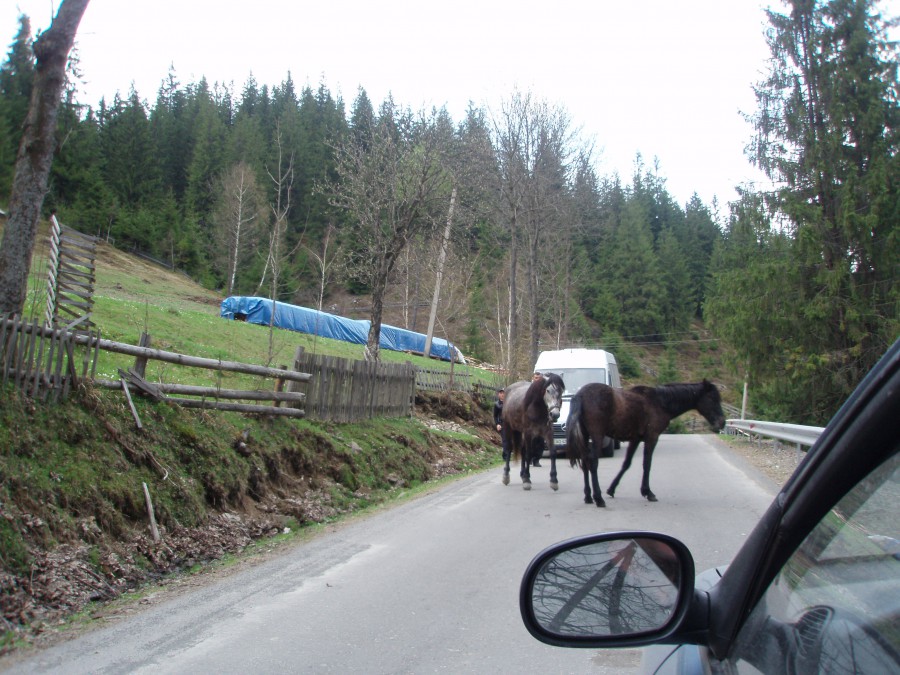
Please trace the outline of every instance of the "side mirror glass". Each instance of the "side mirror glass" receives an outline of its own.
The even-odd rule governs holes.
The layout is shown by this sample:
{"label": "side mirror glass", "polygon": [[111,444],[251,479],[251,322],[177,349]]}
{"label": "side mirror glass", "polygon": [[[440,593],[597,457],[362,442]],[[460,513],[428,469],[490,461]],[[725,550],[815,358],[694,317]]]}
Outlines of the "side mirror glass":
{"label": "side mirror glass", "polygon": [[693,590],[693,562],[681,542],[649,532],[599,536],[561,544],[544,552],[533,561],[523,581],[521,607],[526,625],[535,636],[549,643],[601,640],[612,641],[657,633],[670,626],[686,607],[687,594]]}

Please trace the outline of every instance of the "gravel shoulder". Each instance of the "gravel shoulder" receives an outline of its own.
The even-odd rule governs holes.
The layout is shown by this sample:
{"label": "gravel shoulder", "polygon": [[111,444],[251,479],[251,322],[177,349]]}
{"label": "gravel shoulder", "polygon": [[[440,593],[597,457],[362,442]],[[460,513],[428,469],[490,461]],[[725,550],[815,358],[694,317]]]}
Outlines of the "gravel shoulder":
{"label": "gravel shoulder", "polygon": [[730,456],[745,466],[758,473],[765,481],[769,481],[773,490],[779,490],[793,473],[805,455],[805,451],[801,451],[792,445],[787,445],[773,439],[752,439],[742,436],[723,434],[718,434],[715,439],[730,450]]}

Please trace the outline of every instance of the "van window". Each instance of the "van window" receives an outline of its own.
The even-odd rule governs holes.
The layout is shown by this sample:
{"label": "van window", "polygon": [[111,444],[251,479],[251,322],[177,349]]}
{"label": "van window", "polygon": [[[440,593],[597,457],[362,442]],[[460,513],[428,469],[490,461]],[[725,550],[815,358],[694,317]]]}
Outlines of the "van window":
{"label": "van window", "polygon": [[583,385],[592,382],[597,382],[605,384],[609,384],[607,377],[607,370],[604,368],[574,368],[572,369],[554,369],[547,371],[557,373],[563,380],[566,387],[564,394],[566,396],[574,395]]}

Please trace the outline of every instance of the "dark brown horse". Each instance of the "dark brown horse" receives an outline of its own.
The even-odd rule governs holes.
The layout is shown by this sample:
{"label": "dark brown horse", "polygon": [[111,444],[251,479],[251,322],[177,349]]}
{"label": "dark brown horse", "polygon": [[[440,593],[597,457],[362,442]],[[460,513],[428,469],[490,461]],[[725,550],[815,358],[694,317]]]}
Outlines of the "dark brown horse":
{"label": "dark brown horse", "polygon": [[560,376],[550,373],[534,380],[516,382],[506,387],[502,414],[503,456],[505,463],[503,478],[504,485],[509,485],[510,455],[514,454],[522,458],[521,475],[524,490],[531,490],[530,467],[533,454],[538,451],[535,442],[537,438],[543,438],[545,447],[550,449],[551,466],[550,479],[552,489],[558,489],[556,466],[556,452],[552,436],[552,423],[559,418],[563,394],[565,386]]}
{"label": "dark brown horse", "polygon": [[593,500],[599,508],[605,506],[597,476],[598,457],[589,450],[588,438],[594,439],[593,448],[601,447],[605,436],[629,442],[622,468],[607,490],[608,496],[613,497],[620,480],[630,465],[638,444],[644,442],[643,467],[641,494],[651,502],[658,501],[648,484],[653,453],[659,437],[672,419],[692,409],[701,413],[715,431],[722,429],[725,424],[718,387],[704,379],[702,383],[669,384],[656,387],[636,386],[626,390],[615,389],[603,384],[593,383],[583,386],[572,399],[567,422],[567,441],[572,467],[577,462],[583,471],[585,503],[591,504],[593,491]]}

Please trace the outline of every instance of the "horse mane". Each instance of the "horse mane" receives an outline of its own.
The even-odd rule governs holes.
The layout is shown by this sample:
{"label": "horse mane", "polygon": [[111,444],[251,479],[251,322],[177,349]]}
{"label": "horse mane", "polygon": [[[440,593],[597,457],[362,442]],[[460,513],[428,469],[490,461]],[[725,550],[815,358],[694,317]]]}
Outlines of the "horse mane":
{"label": "horse mane", "polygon": [[679,414],[694,407],[704,392],[711,388],[716,389],[715,385],[705,379],[699,383],[676,383],[660,385],[654,388],[648,387],[644,389],[653,391],[660,405],[668,412]]}
{"label": "horse mane", "polygon": [[548,379],[542,377],[538,380],[533,380],[524,395],[523,404],[525,410],[530,410],[533,404],[542,405],[546,411],[546,406],[543,401],[543,395],[549,383]]}
{"label": "horse mane", "polygon": [[545,392],[550,385],[555,385],[559,387],[560,391],[564,390],[565,386],[562,379],[558,374],[552,373],[547,373],[537,380],[533,380],[530,385],[525,394],[523,403],[525,410],[530,410],[533,405],[537,405],[541,414],[547,414],[547,407],[543,399]]}

